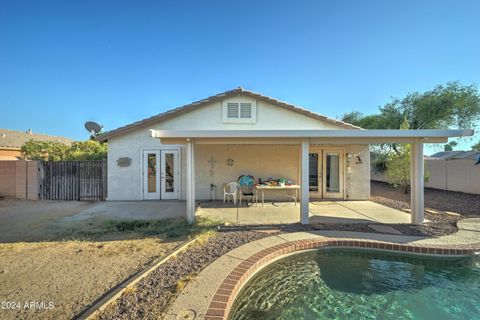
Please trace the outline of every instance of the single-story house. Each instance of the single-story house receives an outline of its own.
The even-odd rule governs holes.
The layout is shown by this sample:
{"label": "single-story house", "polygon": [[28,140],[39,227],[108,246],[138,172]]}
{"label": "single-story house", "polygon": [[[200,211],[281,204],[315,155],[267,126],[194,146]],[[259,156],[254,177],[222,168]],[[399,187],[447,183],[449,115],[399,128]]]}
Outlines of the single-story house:
{"label": "single-story house", "polygon": [[33,139],[41,141],[56,141],[68,145],[72,144],[72,140],[68,138],[56,136],[52,136],[44,134],[33,133],[31,129],[24,132],[0,128],[0,161],[13,160],[17,160],[22,159],[21,147],[28,141]]}
{"label": "single-story house", "polygon": [[195,216],[195,203],[199,200],[223,197],[223,184],[239,179],[240,175],[252,175],[255,179],[282,178],[300,186],[301,203],[300,218],[301,223],[308,223],[308,208],[310,199],[329,199],[362,200],[368,199],[370,194],[370,178],[369,145],[376,143],[411,143],[413,147],[412,158],[412,223],[423,222],[423,177],[423,149],[423,143],[445,143],[449,137],[472,135],[473,130],[365,130],[350,124],[321,115],[279,100],[239,87],[107,132],[96,137],[101,141],[108,141],[108,200],[187,200],[187,219],[193,223]]}

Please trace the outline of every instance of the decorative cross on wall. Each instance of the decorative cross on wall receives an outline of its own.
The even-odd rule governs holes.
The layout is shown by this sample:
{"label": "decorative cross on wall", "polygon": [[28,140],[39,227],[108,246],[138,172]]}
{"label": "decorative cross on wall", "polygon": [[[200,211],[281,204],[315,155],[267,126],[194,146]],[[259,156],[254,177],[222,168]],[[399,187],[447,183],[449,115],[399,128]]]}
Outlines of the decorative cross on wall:
{"label": "decorative cross on wall", "polygon": [[208,160],[209,165],[210,163],[210,176],[213,177],[214,170],[214,166],[217,161],[212,157],[211,156],[210,160]]}

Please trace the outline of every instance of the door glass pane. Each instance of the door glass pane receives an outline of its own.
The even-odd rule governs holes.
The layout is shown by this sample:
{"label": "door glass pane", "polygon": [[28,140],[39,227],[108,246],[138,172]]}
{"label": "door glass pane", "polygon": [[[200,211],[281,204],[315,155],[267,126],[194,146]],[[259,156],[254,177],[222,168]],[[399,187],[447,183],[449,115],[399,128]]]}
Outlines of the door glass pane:
{"label": "door glass pane", "polygon": [[158,190],[156,190],[157,172],[157,155],[154,153],[149,153],[147,156],[148,167],[147,178],[148,186],[147,188],[149,193],[154,193]]}
{"label": "door glass pane", "polygon": [[172,153],[166,153],[165,156],[165,192],[174,192],[174,154]]}
{"label": "door glass pane", "polygon": [[314,192],[318,192],[318,153],[310,153],[309,156],[309,191]]}
{"label": "door glass pane", "polygon": [[326,158],[326,192],[340,192],[340,183],[339,160],[339,153],[327,153]]}

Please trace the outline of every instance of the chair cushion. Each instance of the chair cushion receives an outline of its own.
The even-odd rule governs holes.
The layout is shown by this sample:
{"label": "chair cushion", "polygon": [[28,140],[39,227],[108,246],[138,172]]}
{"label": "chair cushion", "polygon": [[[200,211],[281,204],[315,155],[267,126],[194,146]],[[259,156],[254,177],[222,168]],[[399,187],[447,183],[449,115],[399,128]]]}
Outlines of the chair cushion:
{"label": "chair cushion", "polygon": [[255,183],[255,181],[253,177],[249,175],[243,175],[239,177],[238,181],[240,186],[250,186],[250,187],[254,185]]}

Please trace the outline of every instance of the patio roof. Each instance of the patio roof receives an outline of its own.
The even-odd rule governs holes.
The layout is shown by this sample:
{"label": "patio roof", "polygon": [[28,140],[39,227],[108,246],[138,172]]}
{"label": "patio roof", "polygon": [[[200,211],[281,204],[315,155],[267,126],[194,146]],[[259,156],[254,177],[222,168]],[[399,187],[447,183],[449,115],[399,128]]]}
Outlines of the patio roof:
{"label": "patio roof", "polygon": [[234,139],[240,141],[246,139],[254,139],[253,143],[259,139],[280,139],[285,143],[299,143],[303,139],[310,138],[312,143],[318,142],[335,143],[382,143],[389,142],[404,143],[413,142],[436,143],[444,143],[451,137],[473,136],[474,130],[384,130],[155,130],[151,129],[151,137],[162,139],[162,143],[181,143],[187,139],[194,138],[197,143],[217,141]]}
{"label": "patio roof", "polygon": [[187,209],[187,220],[192,224],[195,219],[195,145],[203,144],[300,144],[301,164],[301,191],[300,220],[302,224],[309,224],[309,146],[313,144],[364,144],[387,143],[408,143],[412,146],[410,155],[411,169],[411,224],[421,224],[424,220],[424,157],[423,153],[424,143],[444,143],[451,137],[473,136],[473,130],[177,130],[151,130],[151,137],[160,139],[162,144],[186,144],[186,157],[187,177],[186,181]]}

